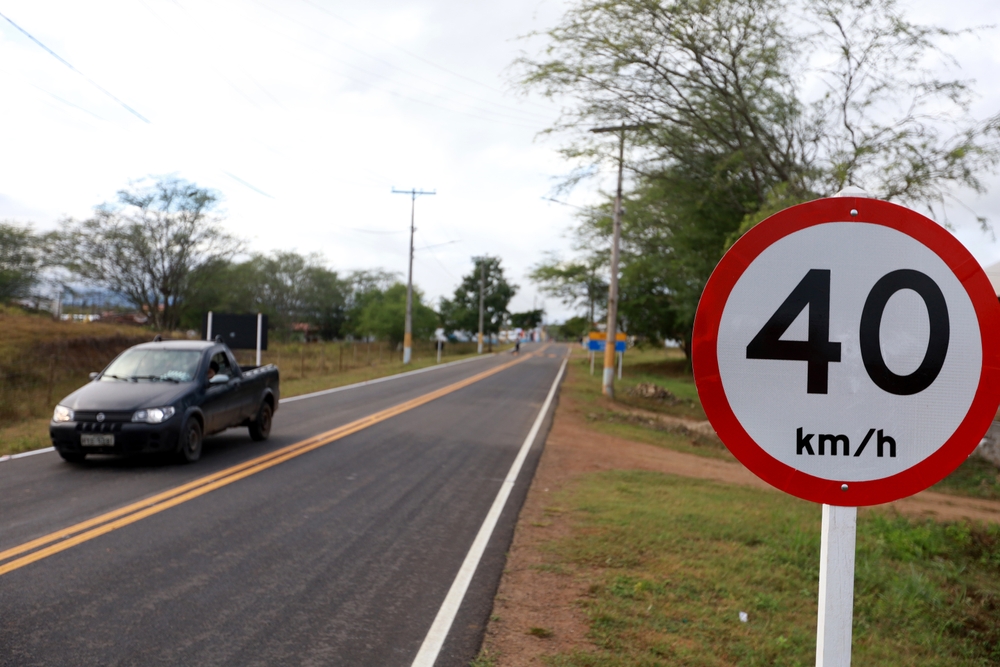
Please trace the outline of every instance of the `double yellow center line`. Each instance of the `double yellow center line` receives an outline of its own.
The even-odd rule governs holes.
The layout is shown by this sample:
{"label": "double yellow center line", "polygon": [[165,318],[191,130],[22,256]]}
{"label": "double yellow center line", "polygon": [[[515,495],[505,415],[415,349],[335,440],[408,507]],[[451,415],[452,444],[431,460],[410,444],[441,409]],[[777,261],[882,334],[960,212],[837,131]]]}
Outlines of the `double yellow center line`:
{"label": "double yellow center line", "polygon": [[0,552],[0,576],[7,573],[203,495],[401,414],[485,379],[542,352],[540,350],[452,384],[360,419],[218,472],[198,479],[129,505],[68,527]]}

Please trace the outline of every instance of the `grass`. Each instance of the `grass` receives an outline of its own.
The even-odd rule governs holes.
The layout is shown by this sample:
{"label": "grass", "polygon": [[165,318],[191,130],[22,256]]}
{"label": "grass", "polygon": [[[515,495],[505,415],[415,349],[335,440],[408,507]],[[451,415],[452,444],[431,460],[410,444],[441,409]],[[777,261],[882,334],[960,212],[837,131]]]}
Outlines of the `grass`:
{"label": "grass", "polygon": [[[679,350],[658,348],[644,349],[633,348],[626,353],[622,381],[616,381],[616,400],[613,405],[601,394],[601,378],[597,371],[590,376],[588,353],[578,349],[574,350],[561,391],[572,397],[585,418],[595,430],[609,435],[688,453],[731,460],[732,456],[718,439],[692,433],[682,426],[663,423],[653,418],[636,414],[627,414],[623,409],[634,408],[661,415],[697,420],[705,420],[692,375],[686,368],[686,362]],[[652,383],[670,390],[681,402],[674,402],[630,396],[628,391],[640,383]]]}
{"label": "grass", "polygon": [[[547,659],[550,665],[568,667],[682,665],[695,667],[814,664],[819,545],[820,507],[779,493],[644,472],[615,471],[584,476],[561,493],[560,501],[571,508],[572,534],[545,547],[551,564],[569,566],[591,586],[579,603],[589,622],[593,653],[562,653]],[[859,665],[975,667],[998,664],[1000,652],[1000,527],[913,520],[866,510],[859,517],[854,620],[854,663]],[[740,611],[748,613],[749,623],[740,622]]]}
{"label": "grass", "polygon": [[957,495],[994,500],[1000,500],[1000,472],[995,465],[977,455],[969,458],[959,466],[956,470],[943,480],[930,488],[935,491]]}
{"label": "grass", "polygon": [[[436,365],[435,357],[414,357],[409,366],[404,366],[399,359],[387,360],[380,364],[340,371],[334,368],[320,369],[318,362],[306,366],[306,375],[301,375],[301,366],[288,374],[282,373],[281,380],[282,397],[288,398],[311,392],[355,383]],[[25,419],[0,424],[0,456],[19,453],[51,446],[48,430],[49,416]],[[87,377],[74,378],[57,386],[55,395],[57,400],[87,382]],[[443,359],[442,364],[475,355],[471,352],[453,355]],[[246,363],[244,351],[240,351],[239,358]],[[298,352],[297,345],[287,345],[289,349]],[[295,356],[285,353],[286,358]],[[49,406],[46,412],[52,412]],[[310,355],[310,360],[317,355]],[[279,344],[272,347],[283,347]]]}
{"label": "grass", "polygon": [[[589,375],[589,354],[577,349],[573,355],[563,387],[583,408],[583,416],[598,431],[610,435],[674,450],[713,458],[730,459],[734,458],[718,439],[692,433],[682,427],[671,426],[643,416],[626,414],[612,406],[601,394],[601,374]],[[700,420],[706,420],[688,363],[679,350],[668,348],[635,348],[626,352],[622,380],[616,382],[616,404],[620,407],[641,409],[648,412]],[[977,456],[969,458],[947,477],[931,488],[940,493],[1000,501],[1000,472],[995,465]],[[640,383],[652,383],[667,389],[680,399],[680,403],[630,396],[628,390]]]}
{"label": "grass", "polygon": [[[621,379],[615,382],[616,401],[620,404],[673,416],[702,420],[706,419],[688,363],[679,349],[654,347],[641,348],[637,347],[625,352]],[[601,393],[601,358],[596,359],[595,372],[591,377],[589,370],[589,353],[575,348],[573,356],[573,366],[591,380],[579,383],[588,398],[600,397]],[[672,393],[679,400],[675,402],[659,399],[649,399],[631,395],[630,391],[639,383],[653,383]]]}

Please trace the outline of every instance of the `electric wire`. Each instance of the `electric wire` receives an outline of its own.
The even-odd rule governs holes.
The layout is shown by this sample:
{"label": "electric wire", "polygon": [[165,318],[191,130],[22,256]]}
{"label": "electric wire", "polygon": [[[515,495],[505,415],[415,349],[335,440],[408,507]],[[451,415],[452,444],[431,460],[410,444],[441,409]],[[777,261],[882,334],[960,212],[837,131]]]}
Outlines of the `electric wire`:
{"label": "electric wire", "polygon": [[[492,118],[449,107],[392,90],[375,88],[370,80],[361,79],[321,63],[313,61],[308,61],[312,65],[345,79],[366,87],[371,87],[382,92],[404,100],[428,106],[452,113],[468,116],[480,120],[526,129],[537,130],[537,126],[531,126],[498,118]],[[319,54],[325,58],[330,58],[328,54],[316,48],[297,41],[293,38],[271,26],[263,26],[297,45]],[[387,78],[362,68],[348,63],[341,63],[348,67],[358,70],[367,75],[383,79]],[[391,82],[408,88],[412,88],[421,93],[426,92],[421,89],[408,84],[389,80]],[[498,115],[507,115],[500,113],[476,108],[476,111]],[[294,57],[302,57],[285,49],[285,53],[289,53]]]}
{"label": "electric wire", "polygon": [[[388,45],[413,58],[456,77],[470,82],[501,94],[505,94],[504,91],[449,69],[395,44],[368,31],[325,7],[321,6],[310,0],[300,0],[304,3],[339,20],[355,29],[360,30],[372,38]],[[546,106],[530,100],[526,100],[528,103],[543,109],[550,110]]]}
{"label": "electric wire", "polygon": [[420,79],[434,85],[485,104],[499,106],[509,111],[526,116],[518,120],[548,122],[552,117],[533,111],[529,111],[483,98],[434,80],[420,74],[409,71],[391,62],[367,52],[350,44],[344,40],[338,39],[312,25],[308,25],[270,7],[260,0],[256,0],[257,4],[290,22],[316,33],[368,58],[399,71],[408,76]]}
{"label": "electric wire", "polygon": [[92,79],[79,70],[16,23],[10,18],[2,13],[0,13],[0,18],[3,18],[15,28],[48,53],[83,78],[97,89],[116,102],[129,112],[147,124],[152,123],[148,119],[104,88],[98,84]]}

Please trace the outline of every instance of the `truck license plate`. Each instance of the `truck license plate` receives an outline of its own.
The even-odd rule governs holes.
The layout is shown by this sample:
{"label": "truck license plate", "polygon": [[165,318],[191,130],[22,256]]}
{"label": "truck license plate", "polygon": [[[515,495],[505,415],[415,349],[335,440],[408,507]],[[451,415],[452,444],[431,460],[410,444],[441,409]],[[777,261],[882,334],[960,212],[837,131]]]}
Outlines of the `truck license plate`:
{"label": "truck license plate", "polygon": [[114,435],[93,435],[81,434],[81,445],[86,446],[109,446],[114,445]]}

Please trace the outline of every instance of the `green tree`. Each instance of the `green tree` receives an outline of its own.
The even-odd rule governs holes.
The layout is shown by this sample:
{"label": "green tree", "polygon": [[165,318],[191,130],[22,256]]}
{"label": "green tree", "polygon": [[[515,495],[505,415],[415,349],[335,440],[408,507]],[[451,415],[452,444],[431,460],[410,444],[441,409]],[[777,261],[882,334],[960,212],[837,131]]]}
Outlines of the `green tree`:
{"label": "green tree", "polygon": [[[892,0],[585,0],[570,7],[558,26],[547,32],[548,42],[540,57],[525,56],[516,63],[521,86],[572,102],[552,129],[570,137],[561,150],[577,167],[563,187],[570,187],[615,153],[619,145],[584,130],[595,125],[635,125],[627,134],[626,166],[631,181],[623,220],[620,315],[630,332],[679,339],[688,350],[693,317],[703,286],[725,248],[748,229],[774,211],[855,185],[880,198],[938,210],[959,186],[983,192],[982,174],[993,171],[1000,160],[1000,114],[981,121],[970,115],[971,84],[928,69],[927,64],[943,54],[940,43],[958,33],[911,22]],[[610,204],[584,214],[577,247],[608,247]],[[808,98],[803,91],[822,91]]]}
{"label": "green tree", "polygon": [[94,217],[80,221],[69,219],[63,222],[62,230],[50,237],[51,249],[57,261],[83,280],[121,295],[135,307],[148,313],[155,328],[176,329],[191,287],[192,272],[207,264],[232,257],[241,247],[242,243],[222,230],[221,219],[216,212],[219,194],[178,178],[162,178],[154,182],[144,179],[118,192],[116,204],[106,203],[96,207]]}
{"label": "green tree", "polygon": [[225,260],[215,260],[199,267],[192,273],[191,288],[183,322],[190,327],[199,327],[203,313],[209,310],[243,313],[261,312],[268,315],[270,326],[280,337],[290,335],[292,324],[302,321],[318,327],[321,337],[327,340],[343,336],[346,316],[346,307],[350,286],[334,271],[326,267],[320,255],[305,256],[292,251],[276,251],[269,255],[255,254],[245,261],[237,263]]}
{"label": "green tree", "polygon": [[592,326],[585,317],[578,316],[567,319],[563,324],[554,326],[550,328],[550,333],[557,338],[567,340],[579,340],[588,334]]}
{"label": "green tree", "polygon": [[[406,285],[397,282],[384,291],[369,291],[365,304],[361,311],[357,327],[360,333],[366,337],[370,336],[390,341],[394,346],[403,342],[406,306]],[[424,304],[422,293],[415,286],[413,290],[412,321],[414,339],[427,339],[432,335],[438,323],[438,317],[434,310]]]}
{"label": "green tree", "polygon": [[[592,125],[638,124],[643,128],[629,134],[629,142],[639,148],[631,165],[640,178],[674,168],[701,181],[735,188],[716,187],[716,196],[727,195],[748,215],[760,208],[779,184],[793,200],[833,194],[846,185],[860,185],[879,198],[932,207],[945,201],[956,185],[982,192],[981,174],[994,170],[1000,158],[1000,113],[984,120],[971,117],[971,84],[925,64],[944,55],[940,43],[961,33],[911,22],[893,0],[585,0],[569,8],[559,25],[547,32],[548,44],[540,58],[524,57],[516,62],[521,86],[573,101],[552,129],[568,132],[571,138],[562,151],[589,172],[592,164],[618,147],[584,131]],[[819,96],[806,97],[806,88],[823,91]]]}
{"label": "green tree", "polygon": [[22,227],[9,222],[0,222],[0,302],[16,298],[28,296],[32,288],[37,282],[41,263],[38,250],[38,240],[29,227]]}
{"label": "green tree", "polygon": [[534,329],[542,324],[544,312],[541,308],[523,312],[510,314],[510,323],[512,327],[524,329]]}
{"label": "green tree", "polygon": [[374,270],[358,270],[349,274],[346,279],[348,289],[345,309],[346,315],[345,330],[348,334],[361,338],[371,335],[363,330],[361,323],[362,315],[370,302],[381,297],[386,290],[399,281],[399,273],[376,269]]}
{"label": "green tree", "polygon": [[607,280],[607,252],[600,253],[591,251],[576,261],[563,261],[553,255],[549,255],[544,261],[534,266],[529,274],[529,278],[539,286],[541,291],[560,300],[563,304],[571,308],[586,307],[591,326],[595,321],[599,310],[605,310],[607,306],[608,285]]}
{"label": "green tree", "polygon": [[447,330],[452,331],[463,331],[469,334],[476,334],[479,329],[479,314],[480,280],[484,275],[484,334],[488,336],[498,333],[506,323],[509,314],[508,307],[510,301],[518,290],[518,286],[507,282],[505,277],[500,258],[487,256],[473,258],[474,269],[464,277],[455,291],[452,299],[442,298],[440,305],[441,317]]}

